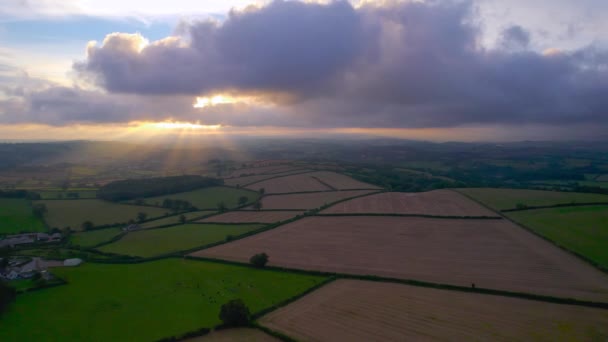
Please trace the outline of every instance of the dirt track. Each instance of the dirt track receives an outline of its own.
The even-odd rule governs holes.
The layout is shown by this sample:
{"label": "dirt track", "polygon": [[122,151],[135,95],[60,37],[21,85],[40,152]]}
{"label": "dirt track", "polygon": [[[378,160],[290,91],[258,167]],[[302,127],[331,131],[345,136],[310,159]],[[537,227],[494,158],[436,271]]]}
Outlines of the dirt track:
{"label": "dirt track", "polygon": [[373,192],[373,190],[358,190],[356,191],[347,191],[325,192],[302,194],[294,194],[271,196],[264,197],[262,201],[263,209],[309,209],[318,208],[322,206],[342,199],[359,196],[365,194]]}
{"label": "dirt track", "polygon": [[608,336],[608,310],[604,310],[562,305],[504,297],[440,290],[387,283],[350,280],[339,280],[263,317],[260,321],[262,325],[302,341],[410,341],[433,340],[476,341],[523,341],[527,340],[544,341],[604,341]]}
{"label": "dirt track", "polygon": [[598,301],[608,302],[608,276],[558,248],[505,220],[479,220],[390,217],[310,217],[234,242],[194,253],[194,255],[246,262],[254,254],[264,252],[270,256],[270,264],[292,268],[368,275],[375,275],[465,286],[475,283],[477,287]]}
{"label": "dirt track", "polygon": [[272,223],[287,220],[303,213],[303,211],[234,211],[202,219],[202,220],[196,222],[206,222],[229,223],[245,223],[249,222],[262,223]]}
{"label": "dirt track", "polygon": [[456,192],[448,190],[436,190],[434,191],[419,193],[397,193],[395,192],[378,194],[355,199],[337,204],[323,211],[322,213],[383,213],[406,214],[417,214],[439,216],[489,216],[496,217],[498,215],[460,194]]}

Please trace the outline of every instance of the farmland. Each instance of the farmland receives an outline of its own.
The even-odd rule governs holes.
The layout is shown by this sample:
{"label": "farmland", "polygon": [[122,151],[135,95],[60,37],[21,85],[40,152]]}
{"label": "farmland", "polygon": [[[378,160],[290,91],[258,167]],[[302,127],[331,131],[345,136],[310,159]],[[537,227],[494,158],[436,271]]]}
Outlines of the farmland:
{"label": "farmland", "polygon": [[147,198],[143,200],[146,204],[151,205],[161,206],[165,199],[180,200],[187,201],[200,210],[213,209],[217,209],[218,203],[223,202],[227,208],[233,208],[237,207],[239,198],[243,196],[247,197],[249,202],[255,201],[259,195],[255,192],[244,189],[238,189],[226,187],[212,187],[202,189],[174,194]]}
{"label": "farmland", "polygon": [[279,342],[282,341],[269,335],[257,329],[249,328],[233,328],[229,329],[216,331],[204,336],[196,338],[188,339],[187,342],[232,342],[236,341],[259,342]]}
{"label": "farmland", "polygon": [[23,199],[14,199],[0,198],[0,235],[18,233],[22,231],[33,232],[42,232],[47,230],[42,220],[33,215],[32,208],[27,200]]}
{"label": "farmland", "polygon": [[598,206],[568,207],[519,211],[507,213],[509,217],[541,235],[568,249],[577,253],[608,269],[608,206]]}
{"label": "farmland", "polygon": [[514,341],[540,340],[545,341],[601,341],[608,338],[608,311],[603,310],[530,301],[520,299],[407,286],[398,284],[350,280],[338,280],[298,300],[263,317],[260,321],[262,325],[302,341],[392,341],[403,340]]}
{"label": "farmland", "polygon": [[373,190],[356,190],[354,191],[343,191],[325,192],[296,194],[274,195],[262,197],[262,209],[314,209],[340,200],[368,194],[374,192]]}
{"label": "farmland", "polygon": [[340,190],[359,189],[381,189],[377,186],[366,183],[358,181],[352,178],[345,175],[333,172],[325,171],[318,171],[320,172],[315,172],[309,175],[318,179],[329,186],[334,189]]}
{"label": "farmland", "polygon": [[305,218],[274,229],[226,244],[193,253],[192,255],[246,262],[251,255],[264,251],[270,256],[269,264],[290,268],[391,277],[465,286],[475,283],[478,287],[608,302],[608,276],[577,258],[505,220],[434,219],[410,217],[315,217]]}
{"label": "farmland", "polygon": [[99,250],[106,252],[133,256],[148,257],[175,252],[186,250],[212,243],[225,240],[228,235],[237,236],[259,228],[262,225],[224,225],[202,224],[186,224],[168,228],[154,229],[133,232],[128,234],[116,242],[103,246]]}
{"label": "farmland", "polygon": [[139,225],[143,228],[153,228],[168,225],[177,224],[181,223],[179,218],[183,215],[187,220],[191,220],[197,218],[203,217],[215,213],[215,211],[197,211],[193,212],[189,212],[178,215],[174,215],[156,220],[146,222]]}
{"label": "farmland", "polygon": [[220,306],[231,299],[240,298],[255,312],[278,303],[298,294],[321,282],[324,278],[297,274],[284,273],[195,261],[171,259],[130,265],[85,264],[77,268],[60,268],[55,271],[58,275],[68,280],[69,284],[42,291],[21,295],[3,318],[0,341],[153,341],[165,337],[178,335],[204,327],[211,327],[220,323],[218,316]]}
{"label": "farmland", "polygon": [[257,175],[264,174],[262,175],[275,174],[289,172],[302,169],[301,167],[294,166],[282,164],[283,165],[276,165],[256,167],[248,167],[235,170],[230,174],[229,173],[228,177],[240,177],[244,175]]}
{"label": "farmland", "polygon": [[121,228],[113,227],[115,228],[110,228],[94,230],[76,233],[70,236],[70,240],[73,245],[84,247],[91,247],[108,241],[122,232]]}
{"label": "farmland", "polygon": [[269,179],[249,185],[247,188],[257,191],[263,188],[266,194],[301,192],[328,191],[333,190],[316,179],[312,177],[313,173],[306,173],[304,174],[300,174]]}
{"label": "farmland", "polygon": [[198,221],[199,222],[235,223],[245,223],[249,222],[260,223],[271,223],[288,220],[298,215],[303,214],[303,211],[233,211],[226,213],[212,216]]}
{"label": "farmland", "polygon": [[533,190],[511,189],[502,189],[477,188],[473,189],[459,189],[458,191],[470,196],[483,203],[497,210],[515,209],[519,203],[531,207],[538,206],[547,206],[560,204],[583,203],[608,203],[608,195],[580,193]]}
{"label": "farmland", "polygon": [[263,180],[280,176],[285,176],[289,175],[303,173],[308,171],[304,169],[294,169],[292,170],[278,173],[274,174],[259,174],[234,178],[230,178],[224,179],[224,184],[231,186],[244,186],[253,183],[258,182]]}
{"label": "farmland", "polygon": [[59,228],[70,227],[74,230],[80,229],[83,222],[88,221],[93,222],[95,226],[123,223],[137,219],[137,215],[141,212],[146,213],[148,218],[160,217],[166,214],[167,210],[159,208],[113,203],[100,200],[46,200],[34,202],[44,204],[47,208],[48,212],[45,219],[49,226]]}
{"label": "farmland", "polygon": [[496,214],[462,195],[453,191],[447,190],[437,190],[433,191],[420,193],[382,193],[363,197],[339,203],[321,212],[323,213],[334,214],[355,213],[359,214],[364,213],[412,214],[436,216],[497,216]]}

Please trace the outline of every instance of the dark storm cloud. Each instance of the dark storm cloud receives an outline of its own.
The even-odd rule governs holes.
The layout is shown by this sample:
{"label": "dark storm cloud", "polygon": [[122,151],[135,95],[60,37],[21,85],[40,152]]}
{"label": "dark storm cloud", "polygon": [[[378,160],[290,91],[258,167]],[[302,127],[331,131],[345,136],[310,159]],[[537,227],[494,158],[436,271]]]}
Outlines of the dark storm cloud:
{"label": "dark storm cloud", "polygon": [[[24,99],[30,114],[42,108],[61,108],[52,115],[35,115],[42,122],[79,121],[127,121],[137,119],[163,119],[167,117],[239,126],[331,127],[448,127],[479,124],[536,124],[563,125],[574,123],[608,125],[608,53],[592,46],[574,51],[534,51],[530,49],[531,34],[517,24],[505,29],[495,49],[480,47],[481,30],[476,24],[476,11],[473,2],[430,0],[425,2],[391,2],[354,8],[347,2],[339,1],[326,5],[308,3],[276,1],[262,8],[232,13],[223,23],[203,22],[180,26],[185,35],[154,42],[141,50],[142,38],[137,35],[117,34],[109,35],[101,46],[89,47],[87,59],[74,65],[81,77],[91,79],[109,94],[84,92],[81,96],[49,92]],[[193,96],[224,91],[257,95],[275,103],[274,107],[225,105],[199,110],[191,109]],[[55,96],[73,98],[67,102],[51,100]]]}
{"label": "dark storm cloud", "polygon": [[139,37],[134,35],[110,35],[101,47],[88,48],[88,60],[75,65],[76,70],[94,76],[98,82],[111,92],[146,94],[190,94],[195,95],[227,89],[297,93],[317,92],[325,80],[348,66],[353,58],[357,56],[362,45],[359,18],[355,10],[346,2],[338,2],[328,5],[276,1],[265,7],[240,13],[233,12],[223,24],[204,22],[187,27],[189,42],[184,46],[174,39],[152,45],[138,52]]}

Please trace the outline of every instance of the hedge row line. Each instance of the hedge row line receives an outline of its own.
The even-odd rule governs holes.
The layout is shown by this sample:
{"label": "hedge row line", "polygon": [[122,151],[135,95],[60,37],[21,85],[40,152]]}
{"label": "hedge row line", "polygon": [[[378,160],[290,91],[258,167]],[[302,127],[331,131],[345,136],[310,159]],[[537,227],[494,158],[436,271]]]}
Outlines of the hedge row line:
{"label": "hedge row line", "polygon": [[378,216],[401,217],[418,217],[422,218],[443,219],[459,219],[482,220],[502,220],[502,217],[498,216],[443,216],[420,214],[409,214],[387,213],[324,213],[326,214],[320,213],[315,216],[336,217],[363,216],[373,216],[378,217]]}
{"label": "hedge row line", "polygon": [[[410,279],[404,279],[385,277],[370,275],[358,275],[329,272],[306,270],[295,269],[277,266],[266,266],[265,269],[268,269],[283,272],[297,273],[315,276],[321,276],[334,277],[337,279],[349,279],[396,283],[407,285],[448,290],[495,295],[499,296],[510,297],[560,304],[574,305],[604,309],[608,309],[608,303],[582,300],[519,292],[491,289],[476,287],[469,287],[422,281]],[[195,260],[199,260],[248,267],[253,267],[252,265],[245,263],[205,257],[197,257],[189,256],[185,258]]]}
{"label": "hedge row line", "polygon": [[590,259],[585,256],[580,254],[565,247],[550,239],[545,236],[538,233],[529,227],[514,220],[507,216],[503,215],[499,212],[492,208],[488,206],[484,203],[464,193],[460,193],[475,202],[488,209],[501,215],[505,219],[509,221],[517,226],[538,237],[548,242],[566,252],[590,264],[599,270],[605,273],[608,273],[608,268],[605,267]]}
{"label": "hedge row line", "polygon": [[608,202],[584,202],[582,203],[564,203],[551,205],[539,206],[524,206],[526,207],[507,209],[501,210],[502,213],[509,212],[524,211],[529,210],[544,209],[564,207],[576,207],[583,206],[604,205],[608,205]]}

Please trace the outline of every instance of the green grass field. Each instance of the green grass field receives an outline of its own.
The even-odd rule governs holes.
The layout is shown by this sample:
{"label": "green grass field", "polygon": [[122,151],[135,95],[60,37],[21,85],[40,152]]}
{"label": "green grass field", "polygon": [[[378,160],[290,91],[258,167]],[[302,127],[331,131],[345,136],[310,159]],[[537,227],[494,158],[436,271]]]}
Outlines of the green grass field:
{"label": "green grass field", "polygon": [[82,223],[88,220],[93,222],[97,226],[101,225],[125,223],[132,219],[136,219],[139,212],[144,212],[151,218],[164,216],[167,210],[158,208],[120,204],[98,200],[48,200],[46,201],[37,201],[34,203],[42,203],[46,205],[48,212],[45,219],[50,227],[55,227],[59,228],[70,227],[74,230],[80,230]]}
{"label": "green grass field", "polygon": [[120,228],[117,227],[113,228],[102,229],[76,233],[70,236],[70,241],[73,245],[83,247],[91,247],[107,241],[120,234],[122,231]]}
{"label": "green grass field", "polygon": [[[169,217],[163,218],[157,220],[151,221],[141,224],[141,228],[152,228],[172,224],[176,224],[180,223],[180,215],[174,215]],[[182,214],[186,217],[186,220],[194,219],[200,217],[213,214],[216,211],[197,211],[195,212],[190,212]]]}
{"label": "green grass field", "polygon": [[18,233],[22,231],[33,232],[43,232],[47,230],[42,220],[33,216],[31,207],[27,200],[23,199],[10,199],[0,198],[0,235]]}
{"label": "green grass field", "polygon": [[220,323],[218,316],[221,305],[232,299],[241,298],[253,313],[291,298],[322,282],[325,278],[319,277],[198,261],[173,259],[166,259],[160,261],[138,264],[113,265],[109,264],[84,264],[80,267],[55,269],[55,273],[67,280],[70,284],[46,290],[29,293],[20,296],[2,319],[0,341],[154,341],[164,337],[178,335],[204,327],[211,327]]}
{"label": "green grass field", "polygon": [[204,224],[187,224],[168,228],[155,229],[139,231],[130,233],[116,242],[100,247],[99,250],[112,253],[135,256],[148,257],[195,248],[201,246],[212,243],[225,240],[227,235],[237,236],[262,227],[264,225],[226,225]]}
{"label": "green grass field", "polygon": [[96,198],[96,190],[88,190],[66,191],[61,190],[59,191],[53,190],[49,191],[43,190],[45,191],[38,191],[38,192],[43,200],[50,199],[73,199],[75,198],[68,195],[74,193],[78,194],[77,198],[82,199],[92,199]]}
{"label": "green grass field", "polygon": [[224,202],[227,208],[234,208],[238,206],[238,201],[241,196],[246,196],[250,203],[255,201],[259,197],[258,193],[250,190],[225,187],[210,187],[182,193],[146,198],[145,204],[161,206],[164,199],[176,199],[189,201],[193,205],[201,210],[210,209],[216,209],[219,202]]}
{"label": "green grass field", "polygon": [[507,213],[507,216],[562,246],[587,258],[608,269],[608,206],[586,206],[582,207],[569,207],[531,210],[513,212]]}
{"label": "green grass field", "polygon": [[535,190],[509,189],[487,188],[473,188],[469,189],[458,189],[458,191],[468,195],[485,204],[497,210],[514,209],[520,203],[530,206],[543,206],[561,204],[599,202],[604,202],[608,203],[608,195],[582,193],[562,192]]}

